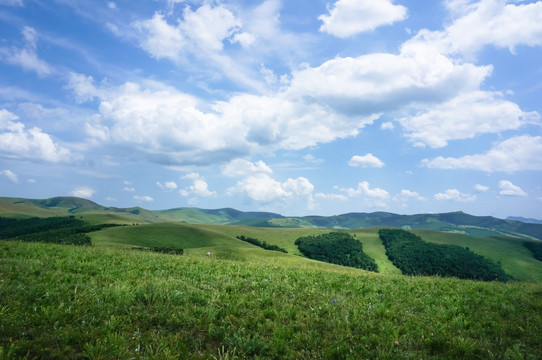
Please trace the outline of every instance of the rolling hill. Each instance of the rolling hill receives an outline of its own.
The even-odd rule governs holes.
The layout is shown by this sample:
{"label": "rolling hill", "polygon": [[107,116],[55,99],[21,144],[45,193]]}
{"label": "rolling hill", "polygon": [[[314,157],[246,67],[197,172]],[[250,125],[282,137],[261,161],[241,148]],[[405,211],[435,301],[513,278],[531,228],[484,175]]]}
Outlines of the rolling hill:
{"label": "rolling hill", "polygon": [[58,197],[40,200],[2,197],[0,201],[0,216],[34,216],[79,215],[91,220],[92,215],[106,215],[109,222],[138,223],[151,223],[168,221],[183,222],[194,224],[217,224],[244,225],[254,227],[279,228],[311,228],[352,229],[370,227],[390,227],[460,233],[476,237],[499,236],[512,236],[525,239],[542,239],[542,224],[528,223],[516,220],[506,220],[488,216],[475,216],[460,212],[428,214],[403,215],[386,212],[360,213],[349,213],[332,216],[315,216],[289,217],[274,213],[264,212],[245,212],[229,208],[217,209],[212,210],[186,207],[154,211],[147,210],[139,207],[127,208],[106,207],[85,199],[70,197]]}

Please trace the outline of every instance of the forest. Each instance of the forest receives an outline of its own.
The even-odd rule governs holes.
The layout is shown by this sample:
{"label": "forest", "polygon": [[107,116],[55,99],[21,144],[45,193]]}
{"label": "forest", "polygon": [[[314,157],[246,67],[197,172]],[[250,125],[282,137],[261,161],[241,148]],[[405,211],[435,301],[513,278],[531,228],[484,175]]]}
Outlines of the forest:
{"label": "forest", "polygon": [[91,225],[80,219],[78,219],[73,216],[61,217],[38,218],[36,217],[23,219],[7,218],[0,217],[0,239],[15,239],[27,242],[37,242],[78,245],[91,245],[91,239],[86,233],[99,230],[106,227],[119,226],[115,224],[109,224]]}
{"label": "forest", "polygon": [[537,242],[527,241],[522,244],[532,252],[535,259],[542,261],[542,242]]}
{"label": "forest", "polygon": [[465,248],[454,245],[442,245],[425,242],[418,236],[408,231],[397,229],[379,229],[379,235],[386,249],[386,254],[392,263],[406,275],[436,275],[444,277],[456,277],[464,279],[470,279],[488,281],[506,281],[511,278],[502,270],[501,266]]}
{"label": "forest", "polygon": [[302,254],[309,258],[334,264],[363,269],[374,272],[378,272],[378,267],[374,260],[366,254],[363,251],[361,242],[353,238],[350,234],[343,232],[330,232],[330,233],[318,235],[299,237],[295,242]]}

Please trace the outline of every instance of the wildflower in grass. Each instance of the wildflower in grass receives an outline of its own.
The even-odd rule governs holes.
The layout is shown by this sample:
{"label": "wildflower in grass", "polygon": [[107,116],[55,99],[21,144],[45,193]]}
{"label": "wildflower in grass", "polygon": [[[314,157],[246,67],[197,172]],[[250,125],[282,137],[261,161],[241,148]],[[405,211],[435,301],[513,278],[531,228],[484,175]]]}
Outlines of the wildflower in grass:
{"label": "wildflower in grass", "polygon": [[332,304],[335,304],[336,303],[334,299],[332,302]]}

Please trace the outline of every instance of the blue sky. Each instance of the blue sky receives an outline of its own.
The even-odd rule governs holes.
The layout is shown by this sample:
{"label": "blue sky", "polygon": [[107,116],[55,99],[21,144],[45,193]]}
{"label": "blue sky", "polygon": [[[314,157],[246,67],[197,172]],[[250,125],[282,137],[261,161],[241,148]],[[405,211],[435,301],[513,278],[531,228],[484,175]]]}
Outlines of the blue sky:
{"label": "blue sky", "polygon": [[107,1],[93,0],[0,0],[0,196],[39,198],[67,195],[84,197],[108,206],[162,209],[185,206],[274,211],[285,215],[330,214],[381,211],[404,213],[463,211],[477,215],[542,217],[542,1],[466,0],[425,1],[319,0],[212,1],[200,0]]}

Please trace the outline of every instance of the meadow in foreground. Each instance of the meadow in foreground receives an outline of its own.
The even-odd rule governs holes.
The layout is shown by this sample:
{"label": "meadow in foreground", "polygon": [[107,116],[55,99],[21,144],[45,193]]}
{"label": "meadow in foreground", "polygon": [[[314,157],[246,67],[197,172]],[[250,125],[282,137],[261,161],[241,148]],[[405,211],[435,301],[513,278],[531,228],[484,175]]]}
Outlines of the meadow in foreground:
{"label": "meadow in foreground", "polygon": [[245,262],[187,255],[168,255],[129,250],[13,242],[0,242],[0,359],[36,358],[127,359],[234,359],[358,359],[483,358],[542,359],[540,336],[542,329],[542,285],[522,282],[489,283],[452,279],[382,275],[359,270],[321,269],[309,266],[301,257],[298,264],[274,258]]}

